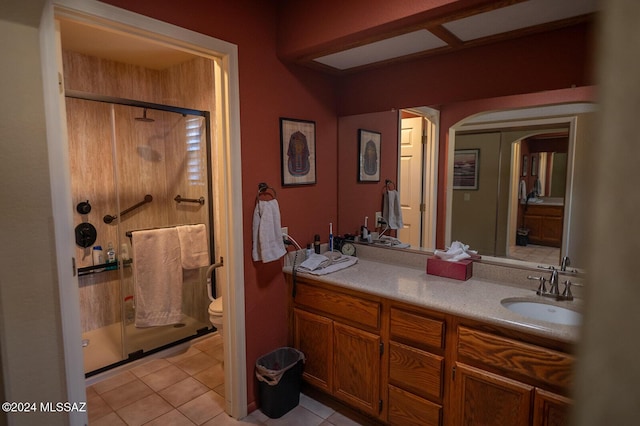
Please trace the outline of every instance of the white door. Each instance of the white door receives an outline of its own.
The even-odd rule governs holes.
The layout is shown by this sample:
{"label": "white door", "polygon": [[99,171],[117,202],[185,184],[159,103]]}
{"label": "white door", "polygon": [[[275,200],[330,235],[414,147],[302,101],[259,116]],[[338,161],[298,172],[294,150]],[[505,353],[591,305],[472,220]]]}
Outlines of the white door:
{"label": "white door", "polygon": [[422,188],[423,184],[422,180],[423,136],[423,117],[401,119],[400,163],[399,184],[400,202],[403,216],[404,228],[398,231],[398,238],[404,243],[408,243],[416,248],[421,246],[420,236],[421,232],[421,218]]}

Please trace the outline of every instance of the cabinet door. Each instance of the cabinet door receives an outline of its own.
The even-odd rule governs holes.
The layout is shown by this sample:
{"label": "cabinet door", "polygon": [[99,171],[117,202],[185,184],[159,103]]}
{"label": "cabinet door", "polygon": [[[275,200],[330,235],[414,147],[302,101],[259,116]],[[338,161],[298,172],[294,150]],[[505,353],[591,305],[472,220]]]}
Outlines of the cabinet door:
{"label": "cabinet door", "polygon": [[569,425],[569,412],[571,405],[571,400],[562,396],[540,389],[535,389],[533,426],[565,426]]}
{"label": "cabinet door", "polygon": [[543,217],[541,225],[541,239],[548,244],[556,247],[560,247],[562,241],[563,219],[562,217]]}
{"label": "cabinet door", "polygon": [[379,415],[380,387],[380,369],[381,363],[380,344],[381,340],[379,336],[334,321],[334,395],[355,407],[374,415]]}
{"label": "cabinet door", "polygon": [[464,425],[502,426],[506,425],[515,426],[528,426],[530,421],[530,411],[533,387],[507,378],[459,363],[456,366],[454,381],[455,396],[454,400],[455,424]]}
{"label": "cabinet door", "polygon": [[309,383],[329,393],[332,391],[333,347],[333,320],[297,309],[294,309],[294,346],[305,354],[306,360],[304,368],[303,378]]}
{"label": "cabinet door", "polygon": [[542,235],[542,216],[525,214],[524,219],[524,227],[530,230],[528,236],[530,241],[536,243],[541,241]]}

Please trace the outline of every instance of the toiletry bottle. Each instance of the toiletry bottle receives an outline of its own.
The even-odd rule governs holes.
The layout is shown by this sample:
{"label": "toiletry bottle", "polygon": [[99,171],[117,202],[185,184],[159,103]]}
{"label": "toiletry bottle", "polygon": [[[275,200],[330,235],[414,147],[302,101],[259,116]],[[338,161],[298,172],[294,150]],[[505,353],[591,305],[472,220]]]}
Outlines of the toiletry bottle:
{"label": "toiletry bottle", "polygon": [[125,323],[126,325],[134,323],[135,317],[134,296],[130,295],[124,298],[125,308]]}
{"label": "toiletry bottle", "polygon": [[105,269],[109,270],[113,270],[117,269],[116,253],[112,243],[110,242],[109,241],[106,256],[106,263],[110,264],[114,264],[109,266]]}
{"label": "toiletry bottle", "polygon": [[329,252],[333,252],[333,247],[334,249],[333,242],[333,228],[332,223],[330,223],[329,240]]}
{"label": "toiletry bottle", "polygon": [[[102,248],[102,247],[98,245],[93,247],[92,254],[93,266],[97,265],[104,264],[104,260]],[[99,272],[97,271],[101,271],[104,269],[97,269],[94,271]]]}
{"label": "toiletry bottle", "polygon": [[314,237],[314,249],[316,254],[320,254],[321,248],[320,241],[320,237],[317,233]]}
{"label": "toiletry bottle", "polygon": [[121,245],[121,249],[120,256],[123,261],[126,261],[130,259],[129,253],[128,246],[125,242]]}
{"label": "toiletry bottle", "polygon": [[308,258],[312,255],[313,251],[311,243],[309,243],[308,245],[307,243],[306,256]]}
{"label": "toiletry bottle", "polygon": [[367,227],[368,223],[368,217],[365,217],[365,221],[363,226],[361,228],[361,240],[365,241],[365,242],[369,241],[369,231]]}

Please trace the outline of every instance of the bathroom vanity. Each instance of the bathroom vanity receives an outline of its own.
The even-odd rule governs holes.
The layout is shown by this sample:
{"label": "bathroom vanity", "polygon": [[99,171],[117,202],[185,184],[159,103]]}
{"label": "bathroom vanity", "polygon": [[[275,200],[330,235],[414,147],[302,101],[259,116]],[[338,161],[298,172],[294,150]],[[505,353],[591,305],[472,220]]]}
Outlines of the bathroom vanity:
{"label": "bathroom vanity", "polygon": [[530,230],[528,236],[530,243],[561,248],[563,232],[564,206],[558,203],[553,204],[549,203],[542,204],[534,204],[527,206],[524,215],[524,227]]}
{"label": "bathroom vanity", "polygon": [[[290,344],[305,353],[306,361],[303,378],[307,384],[383,423],[433,425],[492,424],[525,425],[567,424],[574,359],[572,354],[580,327],[527,319],[501,306],[501,300],[513,297],[536,301],[535,286],[526,280],[526,271],[517,271],[516,275],[525,274],[515,287],[496,280],[504,271],[486,272],[484,266],[479,267],[479,275],[494,274],[494,279],[474,277],[465,282],[428,275],[417,265],[397,265],[361,258],[357,265],[323,277],[298,273],[294,284],[290,266],[285,268],[289,285]],[[580,301],[558,303],[575,310]]]}

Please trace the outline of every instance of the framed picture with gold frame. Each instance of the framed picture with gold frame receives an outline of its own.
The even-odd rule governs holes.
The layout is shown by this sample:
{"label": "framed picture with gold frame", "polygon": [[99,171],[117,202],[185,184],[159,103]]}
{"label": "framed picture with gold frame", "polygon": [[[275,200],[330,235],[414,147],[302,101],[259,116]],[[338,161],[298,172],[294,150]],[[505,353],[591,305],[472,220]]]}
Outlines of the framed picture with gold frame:
{"label": "framed picture with gold frame", "polygon": [[316,183],[316,153],[315,122],[311,121],[287,118],[280,118],[281,152],[281,168],[282,186],[288,186],[314,184]]}
{"label": "framed picture with gold frame", "polygon": [[380,177],[381,143],[381,133],[363,129],[358,129],[358,182],[380,182]]}

